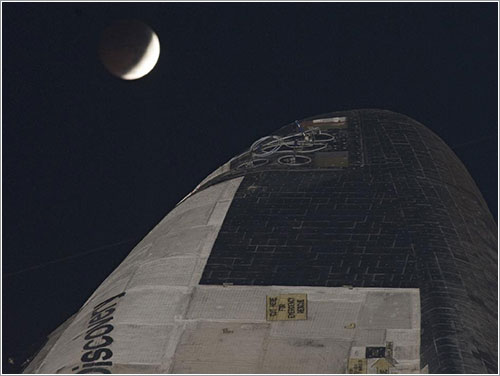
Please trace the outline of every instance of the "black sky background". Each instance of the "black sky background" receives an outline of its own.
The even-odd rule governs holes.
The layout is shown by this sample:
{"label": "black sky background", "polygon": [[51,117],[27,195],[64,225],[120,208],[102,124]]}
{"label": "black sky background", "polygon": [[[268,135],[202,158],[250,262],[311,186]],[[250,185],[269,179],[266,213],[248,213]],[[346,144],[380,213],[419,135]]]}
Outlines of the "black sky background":
{"label": "black sky background", "polygon": [[[256,140],[293,120],[332,111],[362,108],[381,108],[403,113],[425,124],[452,147],[476,181],[495,219],[497,215],[498,176],[497,153],[498,64],[497,3],[212,3],[3,3],[2,8],[2,273],[2,359],[4,372],[18,372],[20,363],[43,343],[45,336],[76,311],[141,238],[208,174]],[[138,81],[122,81],[108,74],[97,58],[97,47],[101,31],[113,21],[122,18],[142,20],[158,33],[162,49],[158,64],[150,74]],[[121,242],[117,245],[93,251],[97,248]]]}

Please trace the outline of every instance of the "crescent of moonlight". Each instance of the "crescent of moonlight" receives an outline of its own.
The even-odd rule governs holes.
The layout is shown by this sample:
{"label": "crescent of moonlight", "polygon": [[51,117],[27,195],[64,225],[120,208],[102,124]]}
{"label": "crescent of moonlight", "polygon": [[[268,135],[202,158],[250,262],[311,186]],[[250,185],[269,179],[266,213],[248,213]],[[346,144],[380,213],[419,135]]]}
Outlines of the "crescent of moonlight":
{"label": "crescent of moonlight", "polygon": [[153,69],[157,62],[159,58],[160,52],[160,45],[159,40],[156,33],[152,32],[152,37],[150,42],[144,54],[138,63],[131,70],[124,74],[120,77],[126,80],[133,80],[138,79],[146,75]]}

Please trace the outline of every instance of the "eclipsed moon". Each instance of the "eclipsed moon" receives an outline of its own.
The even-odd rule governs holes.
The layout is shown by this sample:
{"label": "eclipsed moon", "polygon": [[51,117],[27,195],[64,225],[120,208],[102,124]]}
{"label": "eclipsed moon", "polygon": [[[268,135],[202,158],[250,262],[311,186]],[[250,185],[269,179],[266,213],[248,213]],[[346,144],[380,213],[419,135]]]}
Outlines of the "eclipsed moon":
{"label": "eclipsed moon", "polygon": [[121,20],[114,23],[104,30],[101,39],[99,47],[99,56],[103,64],[110,73],[124,80],[133,80],[141,78],[150,72],[154,67],[159,59],[160,51],[160,45],[158,37],[154,31],[147,25],[137,20]]}

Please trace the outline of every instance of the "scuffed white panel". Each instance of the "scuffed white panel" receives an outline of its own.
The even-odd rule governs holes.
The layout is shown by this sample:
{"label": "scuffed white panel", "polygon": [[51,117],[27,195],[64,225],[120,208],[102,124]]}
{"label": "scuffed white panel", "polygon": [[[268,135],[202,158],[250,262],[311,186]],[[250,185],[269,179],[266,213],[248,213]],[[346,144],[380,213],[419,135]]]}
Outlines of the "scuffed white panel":
{"label": "scuffed white panel", "polygon": [[158,365],[140,364],[135,364],[127,363],[123,364],[119,363],[115,363],[111,369],[112,373],[117,374],[152,374],[163,373],[161,369]]}
{"label": "scuffed white panel", "polygon": [[214,228],[210,226],[203,226],[195,229],[191,228],[185,229],[162,236],[158,237],[154,242],[151,257],[146,257],[143,261],[148,261],[155,257],[181,256],[198,255],[201,251],[201,247],[208,234],[214,231]]}
{"label": "scuffed white panel", "polygon": [[[108,284],[106,283],[100,287],[96,291],[87,301],[80,311],[80,313],[86,314],[92,312],[93,306],[105,300],[110,297],[117,295],[123,292],[126,288],[133,274],[133,270],[130,273],[121,279],[112,284]],[[78,318],[80,318],[82,314],[78,314]]]}
{"label": "scuffed white panel", "polygon": [[149,233],[147,237],[155,238],[159,236],[167,234],[175,229],[185,228],[192,226],[197,226],[205,224],[210,214],[212,207],[210,207],[218,201],[206,201],[202,203],[204,204],[199,206],[193,205],[189,205],[188,201],[173,209],[173,211],[168,214],[166,218]]}
{"label": "scuffed white panel", "polygon": [[385,346],[386,342],[386,329],[364,329],[360,328],[355,331],[353,346]]}
{"label": "scuffed white panel", "polygon": [[239,320],[266,321],[265,305],[263,310],[263,302],[265,304],[266,294],[270,293],[269,288],[233,286],[225,288],[217,286],[199,286],[195,289],[187,315],[187,319],[222,319]]}
{"label": "scuffed white panel", "polygon": [[307,320],[295,321],[288,322],[282,321],[275,323],[272,328],[272,336],[280,336],[310,338],[335,338],[341,340],[351,340],[354,338],[355,330],[345,328],[350,324],[356,322],[361,307],[361,303],[345,301],[330,302],[326,301],[320,303],[312,301],[308,303]]}
{"label": "scuffed white panel", "polygon": [[228,181],[224,182],[225,186],[221,193],[221,197],[220,195],[219,200],[220,201],[232,200],[243,179],[243,177],[238,177],[240,178],[235,178]]}
{"label": "scuffed white panel", "polygon": [[194,326],[186,329],[177,348],[172,369],[172,373],[257,373],[265,340],[269,331],[267,323],[251,323],[245,324],[237,323],[205,322],[201,321]]}
{"label": "scuffed white panel", "polygon": [[366,346],[352,346],[350,352],[350,358],[352,358],[361,359],[366,358]]}
{"label": "scuffed white panel", "polygon": [[361,288],[335,288],[335,294],[332,294],[331,290],[320,287],[316,288],[312,287],[307,288],[308,300],[321,302],[322,301],[345,301],[361,303],[366,299],[367,291],[369,289]]}
{"label": "scuffed white panel", "polygon": [[420,370],[420,359],[416,359],[416,360],[407,361],[403,360],[398,361],[394,368],[391,368],[391,373],[396,374],[424,374],[428,373],[428,370],[424,369],[425,370]]}
{"label": "scuffed white panel", "polygon": [[345,372],[347,360],[351,343],[349,342],[326,339],[283,338],[271,338],[266,348],[262,367],[260,372],[271,373],[284,373],[288,374],[297,373],[321,373],[336,374]]}
{"label": "scuffed white panel", "polygon": [[414,344],[420,344],[420,330],[418,326],[415,326],[413,330],[401,329],[387,329],[386,334],[386,340],[399,344],[409,345]]}
{"label": "scuffed white panel", "polygon": [[230,199],[223,201],[219,201],[214,207],[209,220],[208,223],[210,225],[214,225],[221,224],[223,221],[231,203]]}
{"label": "scuffed white panel", "polygon": [[202,243],[200,257],[204,258],[208,258],[210,254],[218,235],[218,231],[220,229],[220,225],[216,227],[217,231],[213,231],[208,233],[204,240],[203,245]]}
{"label": "scuffed white panel", "polygon": [[365,328],[381,328],[385,329],[392,328],[412,328],[413,322],[412,312],[413,308],[411,295],[400,292],[396,292],[395,289],[389,289],[385,291],[370,291],[367,296],[365,305],[359,321],[359,326]]}
{"label": "scuffed white panel", "polygon": [[394,357],[402,361],[407,360],[412,360],[418,358],[419,352],[419,346],[414,344],[410,345],[401,345],[395,346],[394,351]]}
{"label": "scuffed white panel", "polygon": [[128,290],[126,294],[122,299],[120,309],[116,311],[114,318],[116,323],[127,324],[158,325],[167,324],[173,321],[176,315],[183,315],[189,300],[190,295],[181,290],[169,288],[143,288],[139,289]]}
{"label": "scuffed white panel", "polygon": [[[368,373],[376,372],[378,359],[366,356],[370,347],[391,349],[394,362],[389,368],[390,373],[419,373],[419,324],[413,328],[405,328],[414,323],[413,316],[401,322],[402,328],[394,328],[394,323],[382,329],[379,321],[374,321],[374,327],[366,327],[361,324],[368,314],[377,317],[386,313],[385,307],[400,307],[402,302],[418,301],[418,289],[357,289],[279,286],[236,286],[152,287],[128,287],[126,296],[122,297],[114,318],[113,372],[160,373],[346,373],[349,359],[364,359]],[[308,297],[308,320],[265,322],[266,295],[305,293]],[[60,372],[68,372],[68,365],[75,365],[74,352],[61,350],[58,354],[57,365]],[[67,337],[59,345],[69,347],[71,338]],[[86,319],[80,321],[80,332],[85,329]],[[65,334],[79,332],[71,328]],[[414,309],[411,303],[406,310]]]}
{"label": "scuffed white panel", "polygon": [[196,207],[186,210],[181,214],[175,217],[175,221],[170,226],[170,231],[175,228],[176,229],[186,228],[206,225],[214,206],[213,204],[209,204],[204,206]]}
{"label": "scuffed white panel", "polygon": [[155,364],[159,366],[166,350],[167,345],[170,339],[174,326],[172,325],[149,325],[127,324],[117,324],[115,327],[114,341],[111,347],[114,353],[113,358],[114,362],[120,364]]}
{"label": "scuffed white panel", "polygon": [[198,259],[194,257],[168,257],[141,265],[137,270],[131,280],[128,287],[132,289],[142,286],[188,286],[190,282],[192,274],[196,265]]}
{"label": "scuffed white panel", "polygon": [[[226,359],[227,354],[233,356],[233,351],[217,348],[218,334],[211,330],[208,334],[199,326],[189,329],[189,336],[195,336],[194,331],[201,331],[195,340],[183,338],[174,357],[174,367],[168,370],[174,373],[255,373],[346,373],[349,358],[358,358],[364,361],[369,372],[376,372],[379,358],[367,358],[367,351],[371,348],[387,348],[387,355],[393,350],[394,364],[389,367],[390,373],[418,373],[419,351],[419,329],[419,320],[415,328],[405,329],[409,325],[413,325],[415,317],[419,318],[419,307],[407,303],[405,313],[417,308],[413,315],[408,315],[407,319],[398,323],[404,326],[395,330],[380,327],[380,322],[376,321],[374,327],[362,327],[361,322],[368,314],[377,317],[386,314],[386,307],[400,307],[402,302],[410,303],[419,298],[418,289],[336,288],[276,286],[198,286],[194,291],[186,318],[188,323],[196,322],[217,325],[224,334],[238,337],[238,348],[242,349],[242,353],[238,353],[238,363]],[[264,323],[266,295],[275,295],[289,293],[306,293],[308,298],[308,320],[292,321],[268,321],[267,334],[263,334],[265,340],[258,360],[252,351],[245,357],[246,346],[256,346],[246,335],[232,330],[233,326]],[[199,357],[200,352],[212,350],[217,347],[216,352]],[[225,364],[227,368],[215,366],[216,361]],[[378,304],[381,297],[384,304]],[[251,368],[250,362],[256,362]]]}

